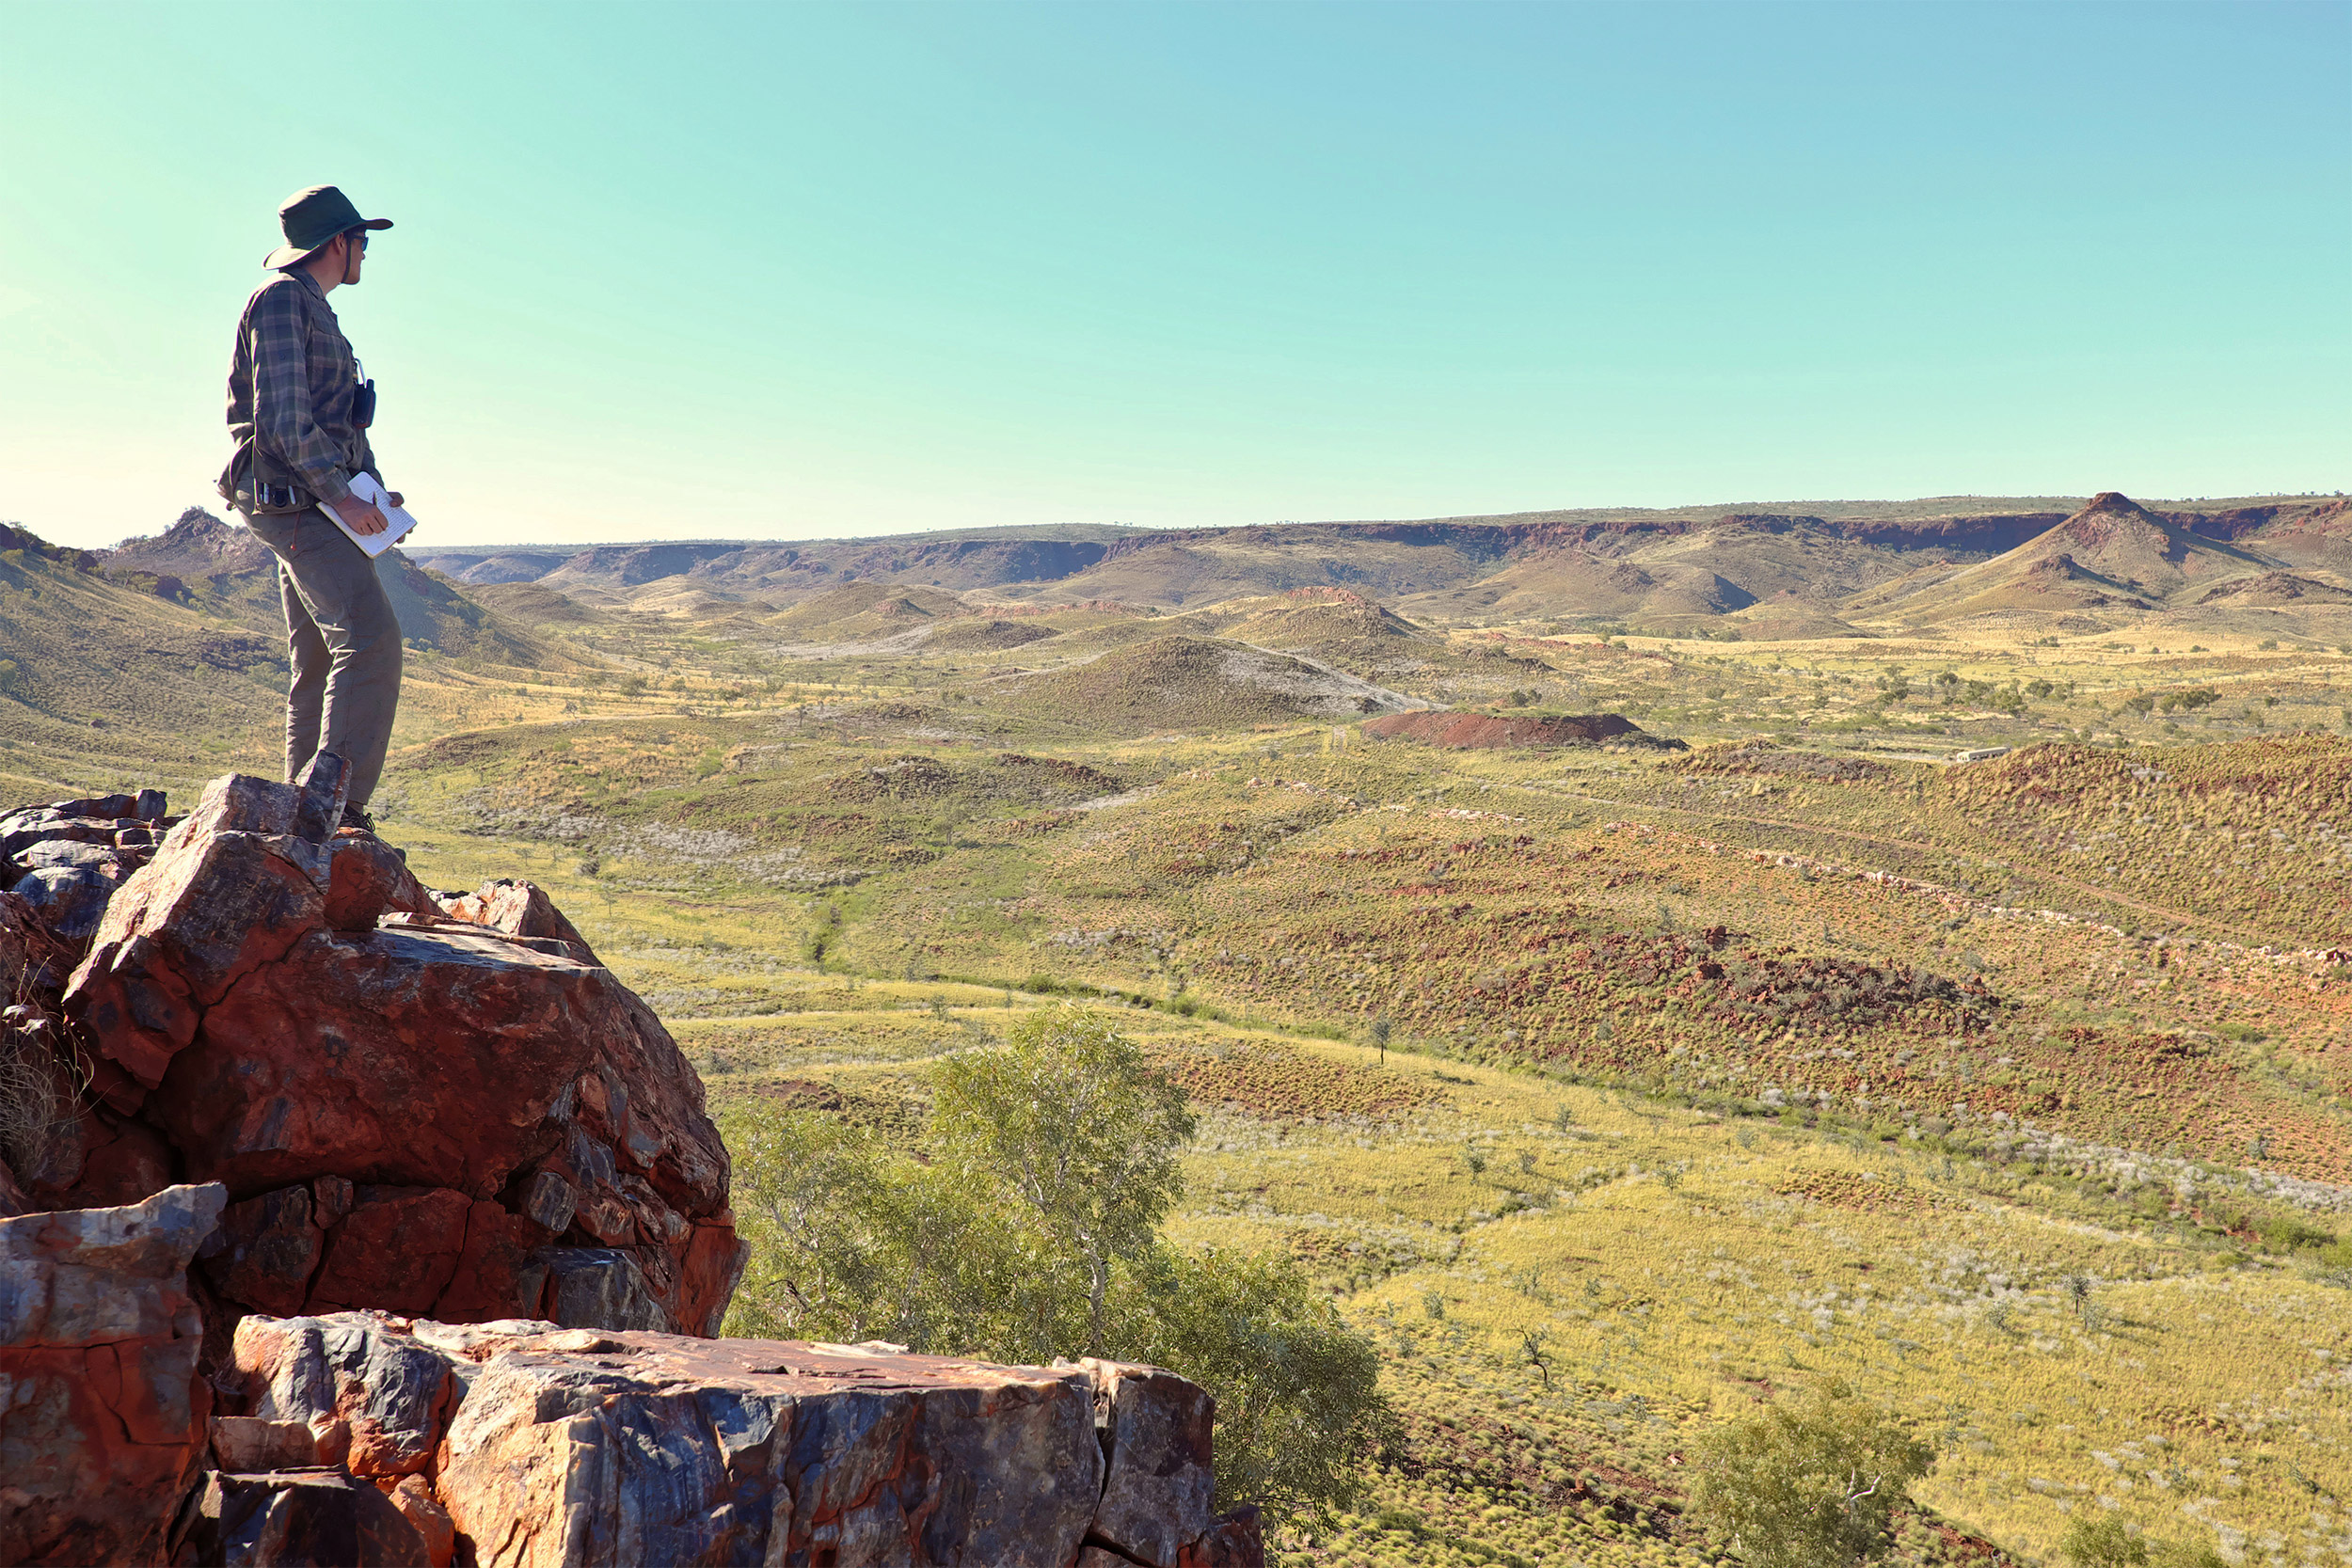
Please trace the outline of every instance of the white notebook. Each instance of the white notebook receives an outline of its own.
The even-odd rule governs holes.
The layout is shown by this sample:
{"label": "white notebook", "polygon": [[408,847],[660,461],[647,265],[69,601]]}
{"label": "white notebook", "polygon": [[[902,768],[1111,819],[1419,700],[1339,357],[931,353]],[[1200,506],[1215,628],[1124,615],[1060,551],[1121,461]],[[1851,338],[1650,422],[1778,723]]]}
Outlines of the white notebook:
{"label": "white notebook", "polygon": [[355,532],[327,502],[321,501],[318,509],[326,515],[371,558],[376,558],[394,545],[416,526],[416,520],[403,509],[390,504],[386,492],[372,477],[363,472],[351,476],[349,486],[352,495],[375,505],[390,525],[381,533],[365,535]]}

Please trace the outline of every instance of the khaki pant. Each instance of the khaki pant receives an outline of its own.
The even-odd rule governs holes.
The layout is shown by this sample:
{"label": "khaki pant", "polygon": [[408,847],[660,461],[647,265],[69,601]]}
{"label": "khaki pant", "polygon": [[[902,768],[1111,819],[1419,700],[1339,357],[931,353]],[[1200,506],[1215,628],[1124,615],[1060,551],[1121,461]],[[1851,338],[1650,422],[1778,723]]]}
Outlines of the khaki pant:
{"label": "khaki pant", "polygon": [[292,670],[286,725],[286,778],[292,783],[318,750],[331,750],[349,761],[353,772],[348,801],[360,808],[371,799],[385,760],[398,704],[403,666],[402,632],[371,558],[317,510],[297,514],[255,513],[240,505],[239,512],[253,531],[277,555]]}

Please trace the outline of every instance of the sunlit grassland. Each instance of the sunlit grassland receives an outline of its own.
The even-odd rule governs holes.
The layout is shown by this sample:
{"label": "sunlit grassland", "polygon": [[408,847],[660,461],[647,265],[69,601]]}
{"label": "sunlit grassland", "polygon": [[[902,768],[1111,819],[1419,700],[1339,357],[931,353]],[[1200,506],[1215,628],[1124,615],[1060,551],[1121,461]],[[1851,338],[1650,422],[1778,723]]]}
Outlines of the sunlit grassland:
{"label": "sunlit grassland", "polygon": [[[2231,861],[2202,853],[2176,863],[2187,892],[2134,917],[2065,893],[2110,872],[2018,845],[1953,776],[1927,769],[1860,783],[1724,777],[1611,753],[1443,752],[1300,726],[1212,743],[1150,742],[1057,750],[1076,772],[1037,784],[1039,768],[984,747],[845,741],[782,718],[731,719],[646,716],[457,735],[407,754],[394,776],[400,824],[429,879],[469,885],[488,855],[644,952],[655,1004],[674,1017],[766,1010],[769,969],[822,941],[828,962],[866,975],[1069,984],[1361,1037],[1376,1017],[1454,1055],[1536,1060],[1620,1082],[1629,1075],[1721,1092],[1821,1091],[1914,1117],[1963,1103],[2111,1143],[2341,1180],[2346,1170],[2352,986],[2326,957],[2266,952],[2193,910],[2197,889],[2259,875],[2296,896],[2321,897],[2347,867],[2321,802],[2275,801],[2276,829],[2233,834]],[[2169,754],[2183,776],[2236,752],[2296,782],[2346,773],[2346,745],[2305,738]],[[2226,818],[2261,806],[2234,786],[2119,808]],[[1921,977],[1975,989],[1976,1012],[1868,995]],[[2035,752],[1976,768],[2040,767]]]}
{"label": "sunlit grassland", "polygon": [[[2338,1291],[2193,1235],[2101,1223],[2048,1193],[2038,1207],[1991,1168],[1905,1144],[1768,1118],[1727,1117],[1470,1064],[1298,1037],[1128,1007],[1121,1021],[1165,1062],[1190,1053],[1261,1054],[1417,1098],[1391,1115],[1274,1119],[1242,1105],[1207,1105],[1174,1235],[1192,1243],[1285,1248],[1312,1269],[1384,1351],[1388,1385],[1408,1420],[1404,1463],[1377,1474],[1373,1505],[1285,1556],[1298,1562],[1707,1562],[1670,1507],[1679,1458],[1710,1422],[1779,1387],[1836,1375],[1915,1418],[1946,1450],[1920,1500],[2015,1552],[2045,1556],[2074,1510],[2114,1508],[2162,1534],[2280,1544],[2288,1560],[2338,1549],[2331,1494],[2352,1481],[2352,1333]],[[840,1113],[904,1137],[919,1121],[925,1061],[993,1039],[1038,998],[998,988],[825,974],[787,965],[770,976],[767,1012],[674,1021],[719,1107],[738,1097],[827,1086]],[[658,929],[595,930],[591,940],[639,939],[613,965],[648,990],[675,980]]]}
{"label": "sunlit grassland", "polygon": [[[1498,673],[1597,708],[1642,682],[1695,715],[1723,684],[1722,719],[1656,722],[1698,741],[1766,733],[1888,765],[1862,783],[1733,772],[1644,752],[1437,752],[1314,722],[1119,741],[940,695],[977,666],[828,668],[834,689],[737,694],[717,657],[679,691],[467,678],[419,705],[440,725],[394,760],[386,830],[437,887],[520,875],[546,885],[617,973],[654,1002],[720,1102],[779,1096],[910,1139],[920,1126],[927,1061],[992,1039],[1056,986],[1119,1013],[1207,1111],[1175,1233],[1189,1243],[1279,1247],[1301,1259],[1379,1345],[1407,1437],[1366,1511],[1283,1555],[1298,1562],[1703,1562],[1677,1511],[1680,1460],[1708,1423],[1780,1388],[1835,1374],[1918,1420],[1945,1448],[1920,1500],[1950,1523],[2043,1561],[2071,1516],[2112,1508],[2160,1536],[2219,1541],[2260,1563],[2344,1560],[2352,1309],[2323,1272],[2217,1229],[2201,1209],[2248,1164],[2341,1181],[2351,1146],[2352,980],[2321,955],[2352,819],[2299,784],[2342,778],[2342,741],[2278,738],[2282,709],[2333,723],[2312,697],[2334,657],[2238,649],[2200,661],[2074,648],[2063,674],[2100,699],[1963,716],[1916,694],[1889,719],[1941,727],[1932,748],[2097,732],[2157,741],[2161,716],[2113,710],[2121,694],[2195,680],[2279,692],[2184,717],[2185,733],[2233,746],[2084,751],[2081,796],[2038,803],[1994,770],[1902,764],[1898,732],[1820,730],[1811,664],[1848,708],[1887,664],[1987,679],[2051,671],[2054,651],[1917,647],[1692,645],[1672,665],[1587,644],[1549,675]],[[1906,970],[1980,989],[1997,1006],[1745,1014],[1721,1006],[1693,966],[1754,953],[1814,966],[1819,989]],[[1956,1543],[1914,1520],[1902,1559],[1958,1561]],[[1089,769],[1038,786],[1007,752]],[[1386,1069],[1368,1041],[1380,1018],[1393,1025]],[[2108,1148],[2037,1146],[2052,1128]]]}

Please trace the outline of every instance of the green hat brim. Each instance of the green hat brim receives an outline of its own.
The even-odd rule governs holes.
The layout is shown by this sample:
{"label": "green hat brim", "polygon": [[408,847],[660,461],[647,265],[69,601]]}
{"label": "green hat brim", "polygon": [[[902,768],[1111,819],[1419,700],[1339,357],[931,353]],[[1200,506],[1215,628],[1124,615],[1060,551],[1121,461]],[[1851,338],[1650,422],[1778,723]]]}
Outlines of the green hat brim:
{"label": "green hat brim", "polygon": [[[306,259],[321,250],[337,236],[331,236],[318,245],[306,250],[289,245],[281,245],[268,255],[262,264],[265,270],[281,270]],[[351,227],[367,230],[387,230],[394,226],[392,220],[379,218],[361,222]],[[349,232],[349,229],[338,230],[338,234]]]}

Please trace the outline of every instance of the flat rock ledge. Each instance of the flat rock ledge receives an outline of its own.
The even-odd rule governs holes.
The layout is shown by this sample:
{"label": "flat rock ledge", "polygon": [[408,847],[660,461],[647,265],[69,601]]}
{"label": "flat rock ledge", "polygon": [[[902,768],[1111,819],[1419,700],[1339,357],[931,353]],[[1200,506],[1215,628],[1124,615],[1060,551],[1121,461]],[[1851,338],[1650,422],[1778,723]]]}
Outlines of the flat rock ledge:
{"label": "flat rock ledge", "polygon": [[458,1325],[373,1310],[239,1320],[229,1367],[207,1383],[196,1367],[201,1326],[186,1294],[185,1269],[227,1207],[223,1187],[178,1185],[138,1205],[0,1219],[0,1560],[13,1563],[370,1564],[541,1568],[578,1564],[1000,1565],[1004,1568],[1257,1568],[1263,1555],[1254,1513],[1211,1515],[1212,1400],[1197,1386],[1158,1369],[1098,1360],[1024,1369],[852,1346],[571,1328],[523,1319]]}

